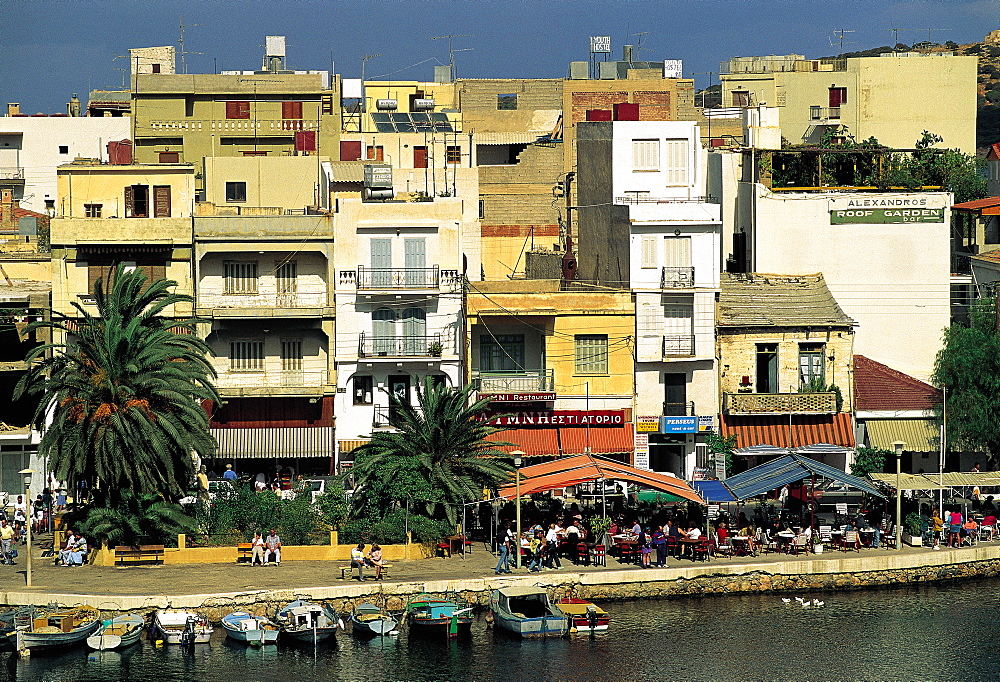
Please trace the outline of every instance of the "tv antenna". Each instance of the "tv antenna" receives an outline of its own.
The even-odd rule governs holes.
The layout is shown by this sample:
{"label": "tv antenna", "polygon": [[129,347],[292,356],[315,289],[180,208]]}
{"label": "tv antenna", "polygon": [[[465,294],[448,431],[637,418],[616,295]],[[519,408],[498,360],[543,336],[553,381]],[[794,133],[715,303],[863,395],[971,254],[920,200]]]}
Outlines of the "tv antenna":
{"label": "tv antenna", "polygon": [[629,34],[631,36],[637,36],[636,49],[636,55],[641,61],[641,54],[643,49],[642,44],[643,36],[651,34],[647,31]]}
{"label": "tv antenna", "polygon": [[919,29],[913,29],[916,30],[927,30],[927,41],[932,43],[931,34],[932,31],[948,31],[953,29],[947,28],[928,28],[924,29],[923,28]]}
{"label": "tv antenna", "polygon": [[895,28],[895,27],[886,29],[893,33],[893,51],[895,51],[896,47],[899,43],[898,38],[898,33],[901,31],[906,31],[915,30],[917,29],[901,28]]}
{"label": "tv antenna", "polygon": [[430,39],[434,40],[441,39],[448,39],[448,44],[450,77],[453,82],[456,78],[456,72],[454,58],[454,53],[462,51],[470,51],[475,48],[467,48],[455,50],[452,45],[453,38],[462,37],[475,37],[475,34],[454,34],[450,35],[431,37]]}
{"label": "tv antenna", "polygon": [[[854,30],[840,29],[836,29],[832,31],[834,35],[839,35],[839,52],[838,56],[843,55],[844,51],[843,49],[845,42],[844,38],[846,33],[850,33],[857,32]],[[831,45],[833,44],[831,40]]]}
{"label": "tv antenna", "polygon": [[201,55],[201,52],[187,52],[184,48],[184,30],[187,28],[200,26],[200,24],[183,25],[183,21],[182,16],[179,15],[179,51],[181,62],[181,73],[185,74],[187,73],[186,64],[186,54],[196,54]]}

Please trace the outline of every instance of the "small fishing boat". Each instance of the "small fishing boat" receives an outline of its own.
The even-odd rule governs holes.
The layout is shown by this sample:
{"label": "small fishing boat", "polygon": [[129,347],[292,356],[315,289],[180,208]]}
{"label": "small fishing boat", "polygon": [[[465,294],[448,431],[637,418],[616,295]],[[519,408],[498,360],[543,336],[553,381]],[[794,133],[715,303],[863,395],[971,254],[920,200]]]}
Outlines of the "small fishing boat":
{"label": "small fishing boat", "polygon": [[246,612],[237,611],[224,616],[221,622],[227,636],[236,641],[256,646],[276,643],[279,632],[278,626],[268,618],[261,616],[255,616]]}
{"label": "small fishing boat", "polygon": [[81,643],[102,626],[102,620],[98,610],[88,606],[79,606],[71,609],[42,612],[33,610],[18,615],[15,624],[15,646],[18,651],[28,649],[35,650],[53,647],[64,648]]}
{"label": "small fishing boat", "polygon": [[288,604],[277,612],[276,620],[281,629],[282,634],[298,641],[315,644],[326,639],[335,634],[338,628],[343,628],[344,624],[330,607],[309,602],[299,599]]}
{"label": "small fishing boat", "polygon": [[471,630],[472,616],[472,607],[461,608],[455,602],[434,597],[428,594],[422,594],[415,597],[406,605],[406,618],[412,635],[422,633],[439,635],[446,634],[451,637],[455,637],[461,632],[467,633]]}
{"label": "small fishing boat", "polygon": [[172,609],[160,609],[155,612],[153,620],[153,634],[165,644],[177,644],[190,645],[209,642],[214,629],[203,616],[191,611]]}
{"label": "small fishing boat", "polygon": [[521,637],[557,637],[567,635],[570,629],[570,619],[556,605],[552,604],[545,589],[533,586],[521,587],[513,586],[495,590],[490,594],[490,606],[496,627],[500,628]]}
{"label": "small fishing boat", "polygon": [[86,643],[92,650],[107,650],[125,648],[137,642],[141,636],[145,626],[145,621],[142,616],[134,614],[125,614],[104,620],[98,630],[87,638]]}
{"label": "small fishing boat", "polygon": [[369,636],[397,634],[397,621],[379,607],[369,603],[363,603],[357,606],[351,615],[350,619],[353,634],[365,637]]}
{"label": "small fishing boat", "polygon": [[591,602],[577,598],[563,598],[556,603],[557,607],[570,618],[573,628],[578,631],[589,632],[605,631],[609,629],[610,616],[607,612]]}

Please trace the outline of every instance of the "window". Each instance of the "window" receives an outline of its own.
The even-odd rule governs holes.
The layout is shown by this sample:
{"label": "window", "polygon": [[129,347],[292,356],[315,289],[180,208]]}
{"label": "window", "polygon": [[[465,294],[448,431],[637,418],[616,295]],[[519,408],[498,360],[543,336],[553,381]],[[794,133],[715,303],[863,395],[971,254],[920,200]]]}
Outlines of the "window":
{"label": "window", "polygon": [[264,345],[263,341],[257,340],[239,340],[230,343],[230,370],[234,372],[255,371],[263,371],[264,367]]}
{"label": "window", "polygon": [[88,218],[102,218],[102,204],[84,204],[85,212],[85,216]]}
{"label": "window", "polygon": [[517,93],[497,94],[497,110],[515,110],[518,108],[517,97]]}
{"label": "window", "polygon": [[229,294],[256,294],[258,290],[258,263],[254,261],[224,261],[224,293]]}
{"label": "window", "polygon": [[67,154],[69,153],[69,149],[68,145],[59,145],[58,148],[58,153],[61,154]]}
{"label": "window", "polygon": [[376,355],[394,355],[396,346],[395,337],[395,332],[396,314],[392,309],[386,308],[379,308],[372,312],[373,350]]}
{"label": "window", "polygon": [[149,217],[149,186],[143,185],[133,185],[124,188],[125,208],[125,217],[130,218],[144,218]]}
{"label": "window", "polygon": [[302,101],[284,101],[282,104],[282,119],[302,119]]}
{"label": "window", "polygon": [[373,376],[355,376],[353,379],[353,405],[369,405],[373,404]]}
{"label": "window", "polygon": [[501,335],[481,334],[479,342],[480,348],[480,370],[484,372],[519,372],[524,371],[525,344],[524,335],[518,334]]}
{"label": "window", "polygon": [[480,220],[485,218],[485,200],[481,199],[478,202],[478,217]]}
{"label": "window", "polygon": [[446,147],[446,164],[456,165],[461,163],[461,147],[450,145]]}
{"label": "window", "polygon": [[384,150],[383,146],[367,146],[366,158],[373,161],[382,162],[384,161]]}
{"label": "window", "polygon": [[633,152],[633,171],[658,171],[660,167],[659,156],[659,140],[632,140]]}
{"label": "window", "polygon": [[655,235],[643,235],[641,238],[641,268],[657,268],[657,252],[656,254],[657,238]]}
{"label": "window", "polygon": [[608,374],[608,335],[575,335],[575,374]]}
{"label": "window", "polygon": [[226,119],[250,119],[250,101],[226,101]]}
{"label": "window", "polygon": [[426,269],[426,238],[406,238],[404,242],[405,285],[410,288],[420,288],[435,284],[429,281]]}
{"label": "window", "polygon": [[297,291],[297,261],[280,262],[275,269],[278,296],[285,295],[294,295]]}
{"label": "window", "polygon": [[667,185],[683,186],[688,184],[688,153],[689,145],[687,139],[666,139],[664,143],[664,171],[666,176],[665,181]]}
{"label": "window", "polygon": [[731,106],[736,107],[746,107],[750,106],[750,93],[747,91],[732,91],[731,94],[732,98],[732,102]]}
{"label": "window", "polygon": [[825,375],[824,366],[825,344],[799,344],[799,380],[801,388],[820,390],[825,388]]}
{"label": "window", "polygon": [[301,339],[281,339],[281,363],[283,372],[301,372],[303,368],[302,342]]}
{"label": "window", "polygon": [[158,163],[179,163],[179,152],[175,151],[163,151],[158,153]]}
{"label": "window", "polygon": [[664,399],[663,414],[667,416],[687,416],[688,412],[686,386],[687,386],[687,375],[684,373],[664,373]]}
{"label": "window", "polygon": [[778,361],[777,344],[756,344],[756,393],[778,393],[778,378],[777,373]]}
{"label": "window", "polygon": [[155,74],[160,73],[161,73],[161,64],[159,63],[155,63],[151,64],[151,72]]}
{"label": "window", "polygon": [[242,150],[241,153],[243,157],[259,157],[268,155],[268,150]]}
{"label": "window", "polygon": [[226,182],[226,202],[246,202],[246,182]]}
{"label": "window", "polygon": [[371,238],[370,243],[371,286],[380,287],[391,287],[393,283],[392,260],[392,239],[386,238]]}
{"label": "window", "polygon": [[171,186],[153,186],[153,215],[157,218],[164,218],[171,217]]}
{"label": "window", "polygon": [[810,120],[819,120],[821,117],[821,106],[810,106]]}
{"label": "window", "polygon": [[403,347],[403,354],[407,356],[422,356],[428,354],[429,350],[426,332],[426,313],[424,309],[416,307],[412,307],[404,310],[402,314]]}
{"label": "window", "polygon": [[846,104],[848,100],[847,95],[847,87],[842,87],[830,86],[828,93],[828,103],[830,108],[838,108],[844,104]]}

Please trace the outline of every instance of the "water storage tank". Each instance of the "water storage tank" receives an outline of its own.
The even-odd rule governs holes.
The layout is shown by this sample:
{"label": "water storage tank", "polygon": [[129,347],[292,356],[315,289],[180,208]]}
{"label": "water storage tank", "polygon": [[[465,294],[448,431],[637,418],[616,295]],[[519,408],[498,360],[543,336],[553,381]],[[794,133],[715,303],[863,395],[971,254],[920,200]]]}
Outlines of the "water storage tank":
{"label": "water storage tank", "polygon": [[380,99],[376,100],[376,110],[383,111],[395,111],[398,107],[398,103],[396,99]]}
{"label": "water storage tank", "polygon": [[432,99],[414,99],[411,106],[411,110],[416,112],[423,111],[429,111],[435,109],[435,101]]}

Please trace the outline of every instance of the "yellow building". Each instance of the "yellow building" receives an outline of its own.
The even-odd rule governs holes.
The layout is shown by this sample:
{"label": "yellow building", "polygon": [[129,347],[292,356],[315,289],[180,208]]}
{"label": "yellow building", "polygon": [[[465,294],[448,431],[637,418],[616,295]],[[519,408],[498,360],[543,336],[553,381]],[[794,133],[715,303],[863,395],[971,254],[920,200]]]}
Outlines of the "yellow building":
{"label": "yellow building", "polygon": [[942,146],[973,154],[975,150],[977,83],[977,58],[973,56],[955,56],[950,53],[907,53],[885,53],[879,56],[838,59],[806,59],[801,55],[732,58],[724,67],[729,71],[721,75],[723,106],[744,108],[762,106],[777,107],[782,134],[791,144],[818,143],[828,131],[845,131],[859,141],[875,136],[881,144],[896,148],[911,148],[925,130],[944,137]]}
{"label": "yellow building", "polygon": [[634,308],[629,292],[593,290],[561,290],[559,280],[520,280],[504,282],[470,282],[467,303],[468,327],[467,370],[479,397],[490,397],[500,425],[510,428],[498,437],[531,456],[573,454],[589,451],[631,462],[634,447],[632,419],[634,396]]}

